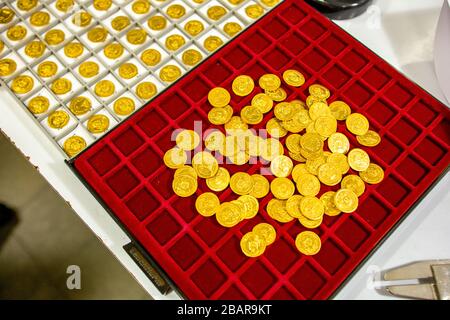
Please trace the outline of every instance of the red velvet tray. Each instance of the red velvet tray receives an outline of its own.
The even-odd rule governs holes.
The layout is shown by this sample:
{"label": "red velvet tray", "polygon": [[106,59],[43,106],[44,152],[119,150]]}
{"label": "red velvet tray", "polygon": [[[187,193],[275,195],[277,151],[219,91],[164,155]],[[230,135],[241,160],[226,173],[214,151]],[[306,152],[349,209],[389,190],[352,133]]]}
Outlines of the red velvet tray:
{"label": "red velvet tray", "polygon": [[[130,235],[142,245],[187,299],[324,299],[330,297],[368,255],[406,214],[450,164],[450,110],[406,78],[340,28],[301,1],[287,0],[265,17],[76,158],[71,164],[112,215],[118,218]],[[333,92],[329,102],[337,99],[346,101],[354,111],[364,114],[370,121],[372,128],[382,135],[382,143],[374,148],[365,148],[373,160],[385,169],[385,179],[380,185],[368,186],[356,213],[326,218],[317,231],[323,242],[319,255],[307,257],[295,250],[294,238],[303,228],[297,221],[282,225],[270,219],[264,209],[269,199],[264,199],[257,218],[243,222],[231,229],[222,228],[214,218],[205,218],[195,212],[194,198],[178,198],[170,188],[174,172],[163,165],[162,158],[165,151],[172,146],[171,135],[174,128],[193,128],[193,120],[202,120],[206,130],[209,105],[206,100],[209,89],[219,85],[230,89],[232,79],[238,74],[247,74],[256,79],[264,73],[281,74],[287,68],[299,69],[307,79],[306,84],[298,89],[288,88],[289,99],[306,99],[308,86],[313,83],[322,83]],[[256,224],[265,220],[273,224],[277,231],[277,239],[260,258],[252,259],[243,256],[239,246],[240,238]],[[236,111],[249,102],[249,98],[232,96],[232,104]],[[229,170],[255,172],[259,166],[236,167],[228,165]],[[233,196],[229,189],[220,196],[221,200],[231,200]],[[200,183],[198,194],[207,190],[205,184]],[[273,116],[268,114],[264,121]]]}

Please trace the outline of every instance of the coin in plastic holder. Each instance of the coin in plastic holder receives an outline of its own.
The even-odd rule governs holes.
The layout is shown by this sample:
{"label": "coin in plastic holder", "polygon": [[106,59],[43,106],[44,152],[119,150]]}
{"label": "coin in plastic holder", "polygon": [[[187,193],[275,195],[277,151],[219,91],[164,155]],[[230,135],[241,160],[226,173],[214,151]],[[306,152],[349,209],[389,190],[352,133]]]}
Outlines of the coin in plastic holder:
{"label": "coin in plastic holder", "polygon": [[173,63],[169,63],[162,67],[159,71],[159,76],[162,81],[167,82],[173,82],[179,78],[182,74],[182,69],[177,65]]}
{"label": "coin in plastic holder", "polygon": [[194,37],[196,36],[205,30],[205,25],[202,21],[191,17],[191,19],[185,23],[183,28],[185,32],[187,32],[190,36]]}
{"label": "coin in plastic holder", "polygon": [[181,59],[183,63],[184,64],[191,67],[197,65],[203,58],[201,51],[194,47],[193,47],[184,51],[181,55]]}
{"label": "coin in plastic holder", "polygon": [[134,90],[135,92],[138,97],[143,100],[148,100],[155,96],[158,91],[159,91],[155,81],[150,79],[145,79],[135,86]]}

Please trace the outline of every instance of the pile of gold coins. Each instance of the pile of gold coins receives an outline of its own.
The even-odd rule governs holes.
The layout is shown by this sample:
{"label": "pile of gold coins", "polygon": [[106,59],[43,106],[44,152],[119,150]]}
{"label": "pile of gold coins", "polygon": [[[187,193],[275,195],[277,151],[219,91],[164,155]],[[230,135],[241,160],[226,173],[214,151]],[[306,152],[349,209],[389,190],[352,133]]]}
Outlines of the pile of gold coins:
{"label": "pile of gold coins", "polygon": [[[265,74],[257,80],[262,93],[253,94],[250,105],[243,107],[238,115],[234,115],[230,92],[221,87],[213,88],[208,95],[208,100],[212,107],[208,114],[209,121],[216,126],[223,125],[223,130],[210,130],[204,139],[204,150],[199,133],[192,130],[181,130],[176,136],[176,146],[165,153],[164,162],[169,168],[176,169],[172,186],[177,196],[188,197],[197,193],[198,178],[205,179],[210,191],[198,195],[195,206],[200,215],[207,217],[215,216],[218,223],[230,229],[243,220],[255,218],[259,211],[259,200],[271,193],[272,197],[267,204],[266,211],[270,218],[280,223],[288,223],[296,219],[306,228],[313,229],[321,225],[324,215],[336,216],[342,213],[353,213],[358,207],[358,198],[365,192],[365,183],[378,184],[384,179],[384,171],[380,166],[370,161],[370,157],[362,148],[350,148],[350,142],[345,133],[337,132],[339,121],[345,121],[346,130],[356,136],[356,142],[362,146],[373,147],[379,144],[381,139],[377,133],[369,129],[369,123],[366,117],[359,113],[352,113],[351,108],[344,101],[335,101],[329,104],[330,91],[322,85],[314,84],[308,88],[309,94],[305,102],[298,100],[286,101],[287,93],[282,87],[282,81],[276,74]],[[273,242],[276,237],[275,229],[264,226],[244,235],[241,241],[241,248],[246,256],[255,257],[263,253],[267,245]],[[307,256],[317,254],[321,247],[320,237],[312,231],[303,231],[296,237],[295,244],[299,251]],[[232,83],[232,90],[235,95],[242,97],[251,95],[255,90],[254,80],[246,75],[240,75]],[[236,172],[231,176],[222,163],[234,165],[260,164],[262,172],[255,174]],[[302,86],[305,82],[304,76],[296,70],[287,70],[281,75],[285,84],[294,88]],[[235,200],[220,203],[219,198],[214,192],[222,192],[228,188],[239,197]],[[265,130],[258,132],[249,126],[262,124],[265,117]],[[328,189],[338,186],[336,191],[325,191],[318,197],[323,185]],[[269,183],[267,175],[275,176]],[[351,168],[356,174],[348,174]],[[258,232],[260,228],[266,231]]]}
{"label": "pile of gold coins", "polygon": [[[5,43],[0,40],[0,76],[15,95],[21,99],[29,110],[61,145],[69,157],[76,155],[95,139],[132,113],[143,103],[151,99],[166,86],[170,86],[186,72],[262,16],[277,4],[280,0],[226,0],[226,4],[213,0],[180,0],[168,1],[132,0],[119,6],[111,0],[94,0],[88,3],[71,0],[60,0],[48,1],[44,4],[36,0],[17,0],[14,5],[0,5],[0,27]],[[105,112],[97,112],[102,105]],[[25,62],[26,66],[21,65],[20,58]]]}

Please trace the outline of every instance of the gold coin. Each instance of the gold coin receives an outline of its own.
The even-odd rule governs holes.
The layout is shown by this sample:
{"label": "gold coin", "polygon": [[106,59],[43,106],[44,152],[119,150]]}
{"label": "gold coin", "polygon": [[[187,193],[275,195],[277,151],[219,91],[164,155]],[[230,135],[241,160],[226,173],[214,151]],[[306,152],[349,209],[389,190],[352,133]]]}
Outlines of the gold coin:
{"label": "gold coin", "polygon": [[104,11],[108,10],[111,6],[112,4],[112,0],[94,0],[93,4],[95,9],[100,11]]}
{"label": "gold coin", "polygon": [[34,81],[32,77],[25,75],[20,75],[13,80],[11,85],[11,89],[17,94],[25,94],[29,92],[33,89],[34,83]]}
{"label": "gold coin", "polygon": [[338,184],[341,180],[342,176],[341,172],[339,168],[329,163],[325,163],[320,166],[318,170],[318,177],[320,181],[324,184],[328,186],[334,186]]}
{"label": "gold coin", "polygon": [[205,139],[204,143],[206,148],[212,151],[218,151],[222,153],[224,148],[225,138],[225,136],[221,131],[217,130],[212,130],[210,133],[208,129],[208,134]]}
{"label": "gold coin", "polygon": [[300,162],[304,162],[307,160],[299,153],[294,153],[290,151],[288,153],[291,158],[296,161]]}
{"label": "gold coin", "polygon": [[351,190],[347,189],[339,189],[336,193],[334,199],[334,201],[336,208],[343,212],[348,213],[354,212],[357,209],[358,205],[358,198],[356,194]]}
{"label": "gold coin", "polygon": [[195,203],[195,207],[198,213],[203,216],[205,217],[209,217],[214,215],[219,208],[220,204],[219,198],[213,193],[209,192],[205,192],[198,196]]}
{"label": "gold coin", "polygon": [[330,91],[325,87],[321,85],[317,84],[314,84],[309,87],[309,94],[321,100],[325,100],[329,98],[330,96]]}
{"label": "gold coin", "polygon": [[72,23],[77,26],[80,27],[84,27],[88,26],[91,22],[92,21],[92,17],[91,14],[85,11],[81,11],[74,14],[72,18]]}
{"label": "gold coin", "polygon": [[134,100],[128,97],[122,97],[117,99],[114,103],[113,108],[115,113],[120,116],[126,116],[132,113],[135,109],[135,104]]}
{"label": "gold coin", "polygon": [[269,193],[270,189],[270,185],[267,179],[263,176],[259,174],[253,174],[252,176],[251,174],[252,183],[252,187],[249,194],[254,197],[257,198],[262,198],[266,196]]}
{"label": "gold coin", "polygon": [[297,182],[297,179],[303,174],[309,174],[308,170],[306,169],[306,165],[303,163],[295,165],[293,169],[291,174],[294,182]]}
{"label": "gold coin", "polygon": [[293,196],[293,195],[295,191],[295,187],[293,183],[290,179],[286,178],[278,178],[278,177],[273,180],[272,181],[270,185],[270,189],[275,198],[282,200],[285,200]]}
{"label": "gold coin", "polygon": [[280,88],[281,82],[280,78],[274,74],[266,74],[262,76],[261,76],[258,82],[260,87],[265,90],[272,91],[274,91]]}
{"label": "gold coin", "polygon": [[321,242],[320,238],[316,233],[309,231],[304,231],[297,235],[297,236],[295,240],[295,244],[297,248],[302,254],[310,256],[316,254],[320,251],[321,247]]}
{"label": "gold coin", "polygon": [[163,160],[166,166],[172,169],[175,169],[180,168],[184,166],[187,160],[187,156],[185,152],[185,151],[175,147],[166,151],[164,155]]}
{"label": "gold coin", "polygon": [[25,47],[24,51],[26,55],[32,58],[37,58],[42,56],[45,50],[45,45],[42,41],[36,40],[28,43]]}
{"label": "gold coin", "polygon": [[254,197],[250,195],[242,195],[237,199],[242,202],[244,206],[244,218],[246,219],[250,219],[254,218],[257,214],[259,210],[259,204],[258,200]]}
{"label": "gold coin", "polygon": [[218,48],[223,45],[223,42],[221,38],[217,36],[209,36],[204,40],[203,44],[204,48],[210,52],[212,52],[216,50]]}
{"label": "gold coin", "polygon": [[315,102],[310,106],[309,111],[310,118],[313,120],[315,120],[322,116],[331,116],[331,112],[328,106],[325,102]]}
{"label": "gold coin", "polygon": [[203,151],[195,154],[192,160],[192,165],[195,170],[200,178],[209,178],[214,177],[218,170],[218,163],[216,158],[208,152]]}
{"label": "gold coin", "polygon": [[232,89],[235,94],[239,96],[246,96],[250,94],[253,91],[254,87],[254,82],[252,78],[246,75],[240,75],[233,80],[232,85]]}
{"label": "gold coin", "polygon": [[273,219],[279,222],[283,223],[287,223],[293,220],[294,218],[289,215],[286,209],[286,201],[273,198],[268,203],[266,207],[266,210],[269,216]]}
{"label": "gold coin", "polygon": [[369,123],[366,117],[359,113],[352,113],[347,117],[346,122],[346,126],[348,130],[352,133],[356,135],[364,135],[368,132],[369,128]]}
{"label": "gold coin", "polygon": [[370,163],[368,167],[365,171],[361,171],[359,174],[361,178],[361,179],[370,184],[377,184],[381,182],[384,178],[384,172],[382,168],[378,165],[373,163]]}
{"label": "gold coin", "polygon": [[0,40],[0,53],[3,51],[4,47],[4,42]]}
{"label": "gold coin", "polygon": [[310,196],[304,196],[300,201],[300,210],[302,214],[302,215],[311,220],[320,220],[324,213],[324,205],[322,201],[316,197]]}
{"label": "gold coin", "polygon": [[280,0],[261,0],[262,3],[267,6],[272,7],[279,3]]}
{"label": "gold coin", "polygon": [[217,21],[221,19],[227,12],[227,10],[223,7],[219,5],[215,5],[208,8],[207,12],[207,16],[212,20]]}
{"label": "gold coin", "polygon": [[34,26],[41,27],[49,24],[50,20],[50,16],[48,12],[42,11],[37,11],[30,16],[30,24]]}
{"label": "gold coin", "polygon": [[87,129],[91,132],[95,134],[97,134],[105,132],[109,128],[110,122],[109,118],[107,116],[100,114],[96,114],[89,118],[87,122]]}
{"label": "gold coin", "polygon": [[37,69],[37,73],[40,77],[45,78],[54,76],[57,72],[58,71],[58,67],[56,63],[52,61],[44,61],[39,65]]}
{"label": "gold coin", "polygon": [[241,4],[244,0],[228,0],[229,3],[233,5],[237,5]]}
{"label": "gold coin", "polygon": [[69,110],[75,115],[80,116],[85,114],[91,110],[92,106],[90,99],[87,98],[83,96],[79,96],[72,99],[69,104]]}
{"label": "gold coin", "polygon": [[351,108],[345,102],[339,101],[333,101],[329,106],[332,115],[338,120],[346,120],[349,115],[351,114]]}
{"label": "gold coin", "polygon": [[190,166],[187,165],[183,165],[176,169],[176,170],[174,174],[174,178],[175,178],[181,175],[189,175],[197,179],[197,174],[194,169]]}
{"label": "gold coin", "polygon": [[61,110],[57,110],[57,111],[52,112],[47,119],[47,122],[50,128],[56,129],[60,129],[66,126],[68,123],[70,119],[69,115],[65,111]]}
{"label": "gold coin", "polygon": [[223,30],[224,32],[231,37],[232,37],[239,33],[242,29],[241,25],[235,22],[228,22],[224,25]]}
{"label": "gold coin", "polygon": [[240,115],[243,121],[248,124],[254,125],[260,123],[263,119],[263,115],[261,111],[257,108],[253,106],[247,106],[243,108],[242,107]]}
{"label": "gold coin", "polygon": [[142,29],[133,29],[129,31],[128,30],[127,37],[126,35],[127,40],[130,44],[137,45],[142,44],[146,41],[147,35],[146,31]]}
{"label": "gold coin", "polygon": [[327,157],[326,161],[336,167],[340,169],[341,174],[343,174],[347,173],[350,168],[347,157],[343,154],[337,153],[333,153]]}
{"label": "gold coin", "polygon": [[283,79],[288,85],[296,87],[299,87],[305,83],[305,79],[302,73],[298,72],[300,71],[289,69],[291,70],[288,70],[284,71],[283,75]]}
{"label": "gold coin", "polygon": [[347,175],[342,179],[341,184],[341,188],[343,189],[347,189],[351,190],[359,197],[364,193],[365,189],[365,184],[364,182],[359,176],[355,175]]}
{"label": "gold coin", "polygon": [[16,71],[17,67],[17,65],[15,61],[11,59],[7,58],[0,60],[0,77],[4,77],[8,76],[12,74]]}
{"label": "gold coin", "polygon": [[228,187],[230,180],[230,175],[227,169],[221,167],[220,166],[216,174],[212,177],[206,179],[206,183],[209,188],[213,191],[219,192],[224,190]]}
{"label": "gold coin", "polygon": [[306,161],[306,168],[308,171],[310,173],[314,175],[318,175],[318,170],[320,166],[326,163],[326,158],[323,154],[323,153],[318,156],[313,158],[308,158]]}
{"label": "gold coin", "polygon": [[271,162],[271,163],[270,167],[272,172],[276,177],[280,177],[284,178],[289,176],[290,175],[293,168],[293,164],[292,160],[288,157],[283,155],[279,155],[274,158]]}
{"label": "gold coin", "polygon": [[149,12],[150,8],[150,2],[147,0],[136,0],[132,5],[132,11],[138,14],[144,14]]}
{"label": "gold coin", "polygon": [[262,113],[266,113],[268,112],[272,109],[273,105],[273,101],[269,96],[264,93],[259,93],[254,96],[251,101],[251,105],[259,109]]}
{"label": "gold coin", "polygon": [[[244,131],[248,129],[248,125],[239,117],[241,116],[232,116],[228,122],[224,125],[226,132],[230,134],[233,134],[233,132],[240,132]],[[230,107],[228,106],[224,107],[227,108],[231,109],[231,111],[234,110]]]}
{"label": "gold coin", "polygon": [[118,31],[122,31],[123,30],[131,24],[129,17],[125,16],[116,16],[111,22],[111,26],[114,30]]}
{"label": "gold coin", "polygon": [[166,65],[161,69],[159,73],[160,79],[166,82],[172,82],[178,79],[181,75],[181,71],[179,67],[174,65]]}
{"label": "gold coin", "polygon": [[369,155],[363,150],[358,148],[353,148],[348,154],[348,162],[351,168],[356,171],[364,171],[368,168],[370,161]]}
{"label": "gold coin", "polygon": [[258,18],[264,14],[264,8],[258,4],[254,4],[250,5],[245,8],[245,12],[249,18],[256,19]]}
{"label": "gold coin", "polygon": [[72,157],[79,153],[84,149],[86,148],[87,144],[85,140],[85,139],[80,136],[74,135],[65,140],[63,147],[64,150],[69,157]]}
{"label": "gold coin", "polygon": [[167,49],[171,51],[175,51],[185,45],[185,40],[183,36],[177,34],[173,34],[173,35],[168,36],[165,41],[165,45]]}
{"label": "gold coin", "polygon": [[284,101],[287,97],[287,93],[283,88],[279,88],[273,91],[267,90],[265,90],[265,92],[273,101],[279,102]]}
{"label": "gold coin", "polygon": [[320,219],[316,220],[311,220],[302,215],[298,219],[301,225],[309,229],[314,229],[318,227],[322,224],[323,220],[323,215]]}
{"label": "gold coin", "polygon": [[371,147],[377,146],[381,141],[381,136],[380,138],[379,134],[372,130],[368,130],[366,134],[362,135],[357,135],[356,138],[359,143],[364,146]]}
{"label": "gold coin", "polygon": [[36,96],[31,99],[28,104],[28,108],[32,114],[40,114],[45,113],[48,109],[50,105],[49,99],[47,97],[41,96]]}
{"label": "gold coin", "polygon": [[82,55],[84,51],[84,48],[82,44],[77,42],[72,42],[67,44],[66,44],[64,48],[64,52],[67,57],[75,59]]}
{"label": "gold coin", "polygon": [[274,118],[271,118],[266,124],[266,129],[270,136],[275,138],[279,138],[283,137],[287,135],[287,130],[283,128],[279,120]]}
{"label": "gold coin", "polygon": [[56,9],[63,12],[68,12],[74,5],[74,1],[72,0],[57,0],[55,4]]}
{"label": "gold coin", "polygon": [[274,114],[277,119],[284,121],[292,119],[295,115],[297,111],[294,105],[287,102],[281,102],[276,105],[274,109]]}
{"label": "gold coin", "polygon": [[336,216],[338,215],[342,212],[337,208],[336,207],[334,202],[335,192],[331,191],[330,191],[323,193],[320,199],[324,206],[324,214],[328,215],[329,216]]}
{"label": "gold coin", "polygon": [[12,21],[15,15],[14,11],[11,9],[7,7],[4,7],[0,9],[0,24],[6,24]]}
{"label": "gold coin", "polygon": [[267,246],[268,245],[273,244],[276,239],[276,232],[275,228],[271,225],[267,223],[260,223],[253,227],[252,232],[258,235],[264,239]]}
{"label": "gold coin", "polygon": [[216,87],[212,89],[211,89],[208,94],[208,100],[210,104],[214,107],[223,107],[227,106],[230,102],[231,100],[231,96],[229,92],[224,88],[220,87]]}
{"label": "gold coin", "polygon": [[18,41],[23,39],[26,37],[27,33],[27,29],[24,27],[20,25],[16,25],[11,27],[7,30],[7,36],[10,40],[14,41]]}
{"label": "gold coin", "polygon": [[232,118],[233,112],[233,108],[228,105],[222,108],[212,108],[208,113],[208,119],[212,124],[219,125],[227,124]]}
{"label": "gold coin", "polygon": [[189,66],[193,66],[199,63],[202,59],[203,58],[201,54],[198,50],[193,49],[189,49],[185,51],[184,51],[182,55],[182,59],[183,63]]}
{"label": "gold coin", "polygon": [[216,218],[218,223],[223,226],[229,228],[233,227],[238,224],[241,220],[241,215],[239,211],[239,207],[234,203],[228,202],[223,202],[219,207],[219,208],[216,213]]}
{"label": "gold coin", "polygon": [[169,17],[173,19],[178,19],[184,16],[186,12],[186,10],[182,5],[176,4],[174,4],[169,6],[166,12]]}
{"label": "gold coin", "polygon": [[193,20],[189,21],[185,24],[184,29],[188,34],[194,37],[195,36],[199,34],[204,30],[204,26],[202,22],[197,20]]}
{"label": "gold coin", "polygon": [[330,116],[319,116],[315,121],[315,129],[317,133],[318,133],[323,137],[328,137],[337,131],[337,121],[334,117]]}
{"label": "gold coin", "polygon": [[20,10],[27,11],[31,10],[32,9],[37,6],[38,3],[37,0],[18,0],[17,2],[17,6]]}
{"label": "gold coin", "polygon": [[181,130],[176,136],[175,140],[177,145],[180,149],[188,151],[190,150],[194,150],[200,143],[200,137],[197,132],[196,132],[192,130]]}
{"label": "gold coin", "polygon": [[285,144],[288,150],[294,153],[300,153],[301,148],[300,146],[300,142],[301,136],[298,134],[291,134],[286,138],[285,143]]}
{"label": "gold coin", "polygon": [[97,43],[104,42],[106,39],[108,35],[108,31],[103,27],[96,27],[88,31],[87,36],[88,39],[92,42]]}
{"label": "gold coin", "polygon": [[161,54],[158,50],[154,49],[148,49],[144,51],[143,51],[141,55],[141,60],[148,66],[154,66],[158,64],[161,60]]}
{"label": "gold coin", "polygon": [[247,232],[242,238],[240,242],[240,245],[242,250],[245,255],[252,258],[257,257],[263,254],[265,250],[266,246],[266,243],[264,238],[253,232]]}
{"label": "gold coin", "polygon": [[297,188],[300,194],[304,196],[316,196],[320,191],[320,182],[317,177],[311,174],[307,173],[308,174],[302,174],[296,179]]}
{"label": "gold coin", "polygon": [[70,80],[63,78],[59,78],[52,82],[51,87],[52,92],[53,92],[57,95],[62,95],[67,93],[71,91],[72,87],[72,84]]}
{"label": "gold coin", "polygon": [[126,79],[130,79],[138,75],[138,69],[135,64],[131,63],[124,63],[122,64],[121,64],[118,70],[118,72],[121,78]]}
{"label": "gold coin", "polygon": [[332,153],[340,153],[345,154],[349,151],[350,145],[348,138],[343,134],[338,132],[331,135],[330,135],[327,142],[328,143],[328,147]]}
{"label": "gold coin", "polygon": [[298,218],[302,216],[302,214],[300,210],[300,203],[303,196],[299,195],[293,195],[293,196],[286,200],[286,209],[289,215],[294,218]]}
{"label": "gold coin", "polygon": [[319,134],[315,133],[306,133],[301,137],[300,142],[300,144],[302,148],[309,152],[314,153],[322,150],[323,148],[323,141]]}
{"label": "gold coin", "polygon": [[122,56],[124,52],[124,47],[119,43],[113,42],[104,47],[103,51],[105,56],[110,59],[116,59]]}
{"label": "gold coin", "polygon": [[198,184],[197,179],[191,176],[187,175],[181,175],[173,179],[172,186],[172,187],[175,193],[176,194],[181,197],[188,197],[194,194],[198,187]]}
{"label": "gold coin", "polygon": [[115,91],[115,86],[113,82],[109,80],[102,80],[98,82],[97,82],[94,89],[96,95],[103,98],[111,96]]}
{"label": "gold coin", "polygon": [[153,97],[157,92],[157,90],[156,85],[151,82],[142,82],[138,84],[136,88],[136,93],[138,97],[142,99],[147,100]]}
{"label": "gold coin", "polygon": [[65,34],[62,30],[56,29],[52,29],[46,33],[44,38],[45,42],[49,45],[58,45],[62,43],[65,39]]}
{"label": "gold coin", "polygon": [[99,66],[96,62],[92,61],[86,61],[82,63],[81,63],[78,69],[80,75],[86,78],[91,78],[99,74]]}
{"label": "gold coin", "polygon": [[156,15],[150,18],[149,18],[147,23],[149,28],[155,31],[157,31],[162,30],[166,28],[167,22],[166,18],[160,15]]}
{"label": "gold coin", "polygon": [[249,194],[252,189],[253,185],[253,181],[251,177],[248,173],[242,172],[237,172],[231,176],[230,183],[231,190],[235,193],[239,195],[244,195]]}
{"label": "gold coin", "polygon": [[267,138],[261,147],[261,156],[264,160],[268,161],[272,161],[273,159],[279,155],[281,155],[285,152],[283,146],[279,140],[271,138],[268,139]]}
{"label": "gold coin", "polygon": [[202,4],[205,0],[192,0],[193,2],[198,4]]}

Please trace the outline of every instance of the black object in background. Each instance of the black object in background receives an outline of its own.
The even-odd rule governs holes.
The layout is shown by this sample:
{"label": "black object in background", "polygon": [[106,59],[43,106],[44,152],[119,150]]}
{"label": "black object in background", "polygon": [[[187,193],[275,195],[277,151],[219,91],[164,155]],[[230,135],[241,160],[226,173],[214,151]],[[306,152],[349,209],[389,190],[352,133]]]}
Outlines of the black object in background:
{"label": "black object in background", "polygon": [[366,11],[368,7],[372,4],[373,0],[304,0],[309,4],[325,15],[329,18],[339,20],[350,19],[360,15]]}
{"label": "black object in background", "polygon": [[0,203],[0,249],[3,244],[6,240],[18,222],[18,219],[16,213],[11,209]]}

